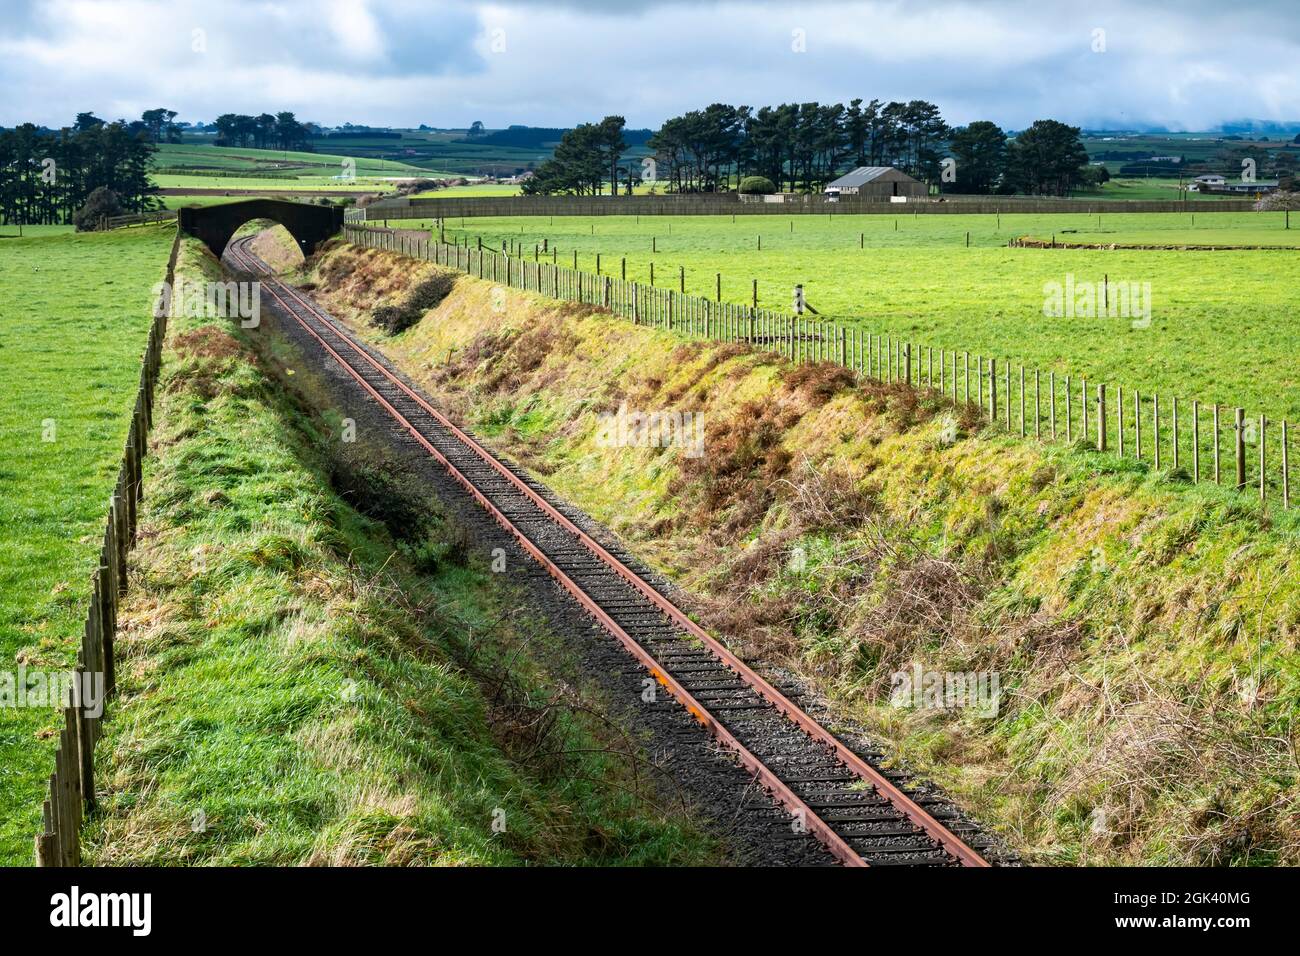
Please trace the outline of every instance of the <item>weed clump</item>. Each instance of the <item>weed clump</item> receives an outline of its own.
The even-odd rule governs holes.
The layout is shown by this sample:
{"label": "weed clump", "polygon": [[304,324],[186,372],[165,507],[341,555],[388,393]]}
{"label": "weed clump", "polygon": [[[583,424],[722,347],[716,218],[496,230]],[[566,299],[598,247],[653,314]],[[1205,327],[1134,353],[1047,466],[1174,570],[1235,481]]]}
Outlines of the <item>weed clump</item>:
{"label": "weed clump", "polygon": [[800,418],[799,410],[786,403],[770,401],[750,401],[741,406],[732,418],[707,423],[705,442],[710,453],[698,458],[683,458],[671,489],[672,494],[695,497],[696,513],[689,517],[683,512],[683,519],[694,522],[706,522],[727,532],[749,527],[765,514],[775,499],[777,483],[788,474],[793,456],[783,443],[787,432]]}
{"label": "weed clump", "polygon": [[371,312],[371,323],[392,335],[402,332],[419,322],[427,310],[435,308],[451,293],[457,278],[453,273],[437,273],[421,282],[411,289],[406,298],[400,305],[378,307]]}

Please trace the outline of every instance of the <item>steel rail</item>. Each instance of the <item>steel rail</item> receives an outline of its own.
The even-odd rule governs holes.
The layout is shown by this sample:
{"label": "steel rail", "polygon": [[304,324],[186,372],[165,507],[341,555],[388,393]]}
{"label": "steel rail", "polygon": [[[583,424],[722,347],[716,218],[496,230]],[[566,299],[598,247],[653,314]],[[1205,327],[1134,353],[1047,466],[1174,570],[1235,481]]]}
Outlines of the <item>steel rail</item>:
{"label": "steel rail", "polygon": [[[595,601],[546,556],[401,414],[296,312],[275,289],[280,287],[316,320],[329,327],[355,353],[507,481],[555,523],[561,526],[682,629],[702,643],[748,686],[811,737],[828,748],[849,769],[872,784],[889,803],[963,865],[979,867],[991,865],[867,761],[862,759],[600,544],[524,482],[478,442],[452,422],[365,350],[326,313],[291,287],[272,278],[268,289],[300,325],[443,465],[501,525],[611,633],[716,736],[740,755],[741,762],[773,790],[788,809],[802,813],[811,831],[840,859],[850,865],[866,865],[861,856],[840,838],[798,796],[752,754],[683,687],[643,647],[604,612]],[[254,274],[265,274],[243,249],[250,240],[236,240],[229,251]]]}

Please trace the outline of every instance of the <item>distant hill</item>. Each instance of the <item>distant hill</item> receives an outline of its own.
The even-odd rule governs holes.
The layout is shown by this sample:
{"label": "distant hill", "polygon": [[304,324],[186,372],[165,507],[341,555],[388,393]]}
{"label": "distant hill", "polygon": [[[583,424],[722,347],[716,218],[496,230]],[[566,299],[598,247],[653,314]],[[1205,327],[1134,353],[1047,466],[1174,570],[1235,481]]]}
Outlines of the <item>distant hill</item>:
{"label": "distant hill", "polygon": [[332,140],[347,139],[382,139],[401,140],[402,132],[374,130],[349,130],[347,131],[332,131],[325,134],[323,138]]}
{"label": "distant hill", "polygon": [[1224,123],[1220,128],[1225,133],[1251,135],[1267,135],[1271,137],[1282,136],[1289,138],[1300,132],[1300,120],[1280,122],[1249,119],[1244,119]]}
{"label": "distant hill", "polygon": [[[553,148],[568,130],[564,128],[549,128],[512,125],[506,129],[493,131],[480,136],[466,137],[457,141],[462,143],[480,145],[535,149],[544,148]],[[649,129],[629,129],[624,131],[623,136],[629,147],[643,146],[654,133]]]}

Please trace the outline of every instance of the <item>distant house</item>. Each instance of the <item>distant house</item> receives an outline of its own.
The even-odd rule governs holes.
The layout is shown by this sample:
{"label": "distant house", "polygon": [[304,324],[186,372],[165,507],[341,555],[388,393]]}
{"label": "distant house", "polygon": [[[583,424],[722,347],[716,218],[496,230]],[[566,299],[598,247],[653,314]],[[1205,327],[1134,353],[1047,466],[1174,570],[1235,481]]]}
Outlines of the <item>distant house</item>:
{"label": "distant house", "polygon": [[1187,191],[1206,193],[1222,189],[1226,181],[1224,176],[1215,174],[1207,174],[1196,177],[1187,187]]}
{"label": "distant house", "polygon": [[1235,181],[1220,187],[1218,191],[1232,193],[1251,195],[1258,193],[1262,194],[1272,192],[1278,189],[1280,183],[1276,180],[1260,180],[1256,181]]}
{"label": "distant house", "polygon": [[828,184],[824,191],[826,199],[833,202],[849,196],[866,201],[893,201],[896,199],[923,198],[928,195],[928,186],[894,167],[876,166],[866,166],[857,168]]}
{"label": "distant house", "polygon": [[1244,195],[1266,194],[1279,189],[1278,180],[1267,180],[1249,181],[1239,180],[1227,181],[1225,177],[1220,175],[1204,175],[1198,177],[1188,185],[1188,191],[1204,193],[1224,193]]}

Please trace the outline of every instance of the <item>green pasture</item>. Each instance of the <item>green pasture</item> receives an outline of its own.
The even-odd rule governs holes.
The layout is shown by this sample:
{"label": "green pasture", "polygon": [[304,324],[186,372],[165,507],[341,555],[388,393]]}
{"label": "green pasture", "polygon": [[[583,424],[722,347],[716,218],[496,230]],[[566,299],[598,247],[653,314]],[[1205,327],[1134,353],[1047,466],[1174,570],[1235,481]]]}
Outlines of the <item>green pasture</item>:
{"label": "green pasture", "polygon": [[159,188],[192,189],[255,190],[268,192],[285,191],[331,191],[354,192],[361,190],[380,192],[393,190],[396,186],[393,180],[359,176],[353,179],[343,179],[330,176],[305,176],[293,178],[215,177],[196,175],[154,174],[153,180]]}
{"label": "green pasture", "polygon": [[70,225],[30,225],[6,224],[0,226],[0,239],[33,238],[65,234],[74,232],[74,227]]}
{"label": "green pasture", "polygon": [[[150,323],[153,285],[163,279],[175,227],[165,224],[104,233],[51,235],[0,241],[0,390],[6,398],[0,406],[0,671],[62,669],[72,665],[87,610],[91,575],[98,557],[110,495],[117,476]],[[0,864],[29,864],[46,778],[52,769],[55,739],[49,732],[60,722],[54,709],[0,707]]]}
{"label": "green pasture", "polygon": [[159,197],[162,203],[163,208],[170,209],[176,209],[189,206],[205,206],[221,204],[246,200],[254,197],[243,195],[226,196],[214,195],[175,195]]}
{"label": "green pasture", "polygon": [[473,184],[462,186],[454,186],[413,194],[412,198],[469,197],[492,197],[513,196],[519,194],[519,186],[507,184]]}
{"label": "green pasture", "polygon": [[153,158],[153,167],[159,169],[194,169],[198,175],[202,170],[280,173],[295,172],[301,175],[331,176],[342,172],[344,160],[353,160],[357,176],[429,175],[429,171],[397,160],[341,154],[230,147],[196,144],[161,144]]}
{"label": "green pasture", "polygon": [[1096,198],[1109,200],[1156,201],[1185,200],[1192,203],[1213,202],[1237,197],[1221,194],[1185,193],[1181,188],[1187,184],[1175,178],[1135,177],[1131,178],[1114,178],[1097,188],[1076,190],[1072,195],[1076,198]]}

